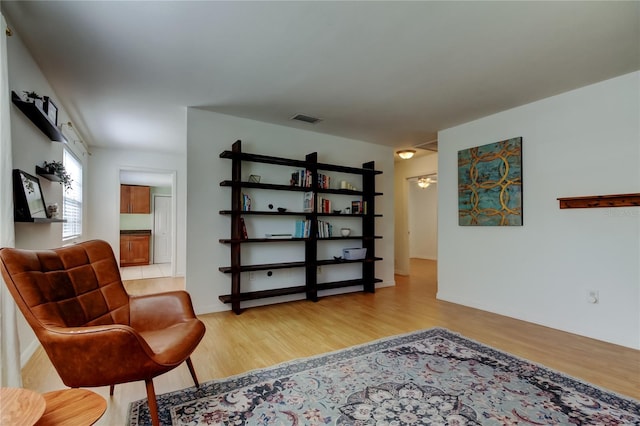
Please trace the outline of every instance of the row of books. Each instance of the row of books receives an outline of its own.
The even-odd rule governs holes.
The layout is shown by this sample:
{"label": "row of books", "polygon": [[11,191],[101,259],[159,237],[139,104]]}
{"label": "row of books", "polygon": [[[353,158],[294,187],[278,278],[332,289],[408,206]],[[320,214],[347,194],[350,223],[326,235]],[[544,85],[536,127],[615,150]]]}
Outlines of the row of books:
{"label": "row of books", "polygon": [[[290,183],[292,186],[311,187],[312,185],[312,175],[311,170],[301,169],[292,173]],[[330,176],[321,173],[317,173],[318,177],[318,188],[326,189],[330,188]]]}
{"label": "row of books", "polygon": [[[311,222],[310,220],[300,220],[295,222],[295,231],[293,235],[294,238],[307,238],[310,236]],[[333,236],[333,226],[329,222],[317,220],[317,238],[327,238]]]}
{"label": "row of books", "polygon": [[[321,195],[318,195],[317,208],[317,213],[332,213],[332,205],[331,200],[325,198]],[[303,212],[314,212],[314,193],[310,192],[305,192],[303,199]]]}
{"label": "row of books", "polygon": [[351,204],[351,213],[354,214],[367,214],[367,205],[366,201],[352,201]]}

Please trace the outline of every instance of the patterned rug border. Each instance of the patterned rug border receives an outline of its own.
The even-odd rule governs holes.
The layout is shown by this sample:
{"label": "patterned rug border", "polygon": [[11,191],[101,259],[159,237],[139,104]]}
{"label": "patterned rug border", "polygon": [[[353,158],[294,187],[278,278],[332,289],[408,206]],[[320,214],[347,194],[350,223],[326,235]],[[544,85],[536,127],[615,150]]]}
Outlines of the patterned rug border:
{"label": "patterned rug border", "polygon": [[[325,364],[331,364],[346,358],[353,358],[407,344],[427,338],[439,337],[447,339],[503,361],[507,360],[509,365],[532,365],[545,372],[547,377],[553,381],[563,381],[579,392],[599,400],[603,400],[603,394],[607,395],[606,401],[640,416],[640,401],[559,371],[544,365],[482,343],[457,332],[439,327],[433,327],[385,337],[348,347],[307,357],[298,358],[266,367],[254,369],[234,375],[201,383],[199,389],[194,386],[157,395],[158,405],[161,422],[165,416],[163,408],[170,398],[181,393],[187,394],[185,401],[242,388],[259,383],[267,379],[275,379],[281,376],[299,373],[318,367],[312,362],[322,358]],[[136,424],[142,407],[146,409],[147,398],[129,403],[127,425]]]}

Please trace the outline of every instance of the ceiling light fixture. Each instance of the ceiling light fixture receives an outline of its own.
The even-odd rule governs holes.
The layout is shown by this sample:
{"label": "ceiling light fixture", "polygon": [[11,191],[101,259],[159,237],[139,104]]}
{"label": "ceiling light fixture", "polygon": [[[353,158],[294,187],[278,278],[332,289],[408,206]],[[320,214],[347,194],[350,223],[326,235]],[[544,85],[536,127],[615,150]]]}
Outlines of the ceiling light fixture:
{"label": "ceiling light fixture", "polygon": [[416,152],[416,151],[412,149],[409,149],[405,150],[400,150],[396,152],[400,158],[405,159],[409,159],[413,157]]}
{"label": "ceiling light fixture", "polygon": [[431,182],[429,178],[423,177],[418,179],[417,183],[420,188],[425,189],[430,186]]}

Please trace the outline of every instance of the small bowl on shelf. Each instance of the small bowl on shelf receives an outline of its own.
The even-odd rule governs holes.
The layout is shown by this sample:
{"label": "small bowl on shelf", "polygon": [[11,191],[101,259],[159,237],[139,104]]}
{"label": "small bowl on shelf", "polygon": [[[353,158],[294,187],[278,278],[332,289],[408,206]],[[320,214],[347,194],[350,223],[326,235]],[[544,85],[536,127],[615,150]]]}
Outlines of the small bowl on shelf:
{"label": "small bowl on shelf", "polygon": [[342,228],[341,227],[340,232],[343,237],[345,237],[349,236],[351,232],[350,228]]}
{"label": "small bowl on shelf", "polygon": [[277,208],[278,212],[282,213],[287,211],[287,209],[282,207],[279,207]]}
{"label": "small bowl on shelf", "polygon": [[341,210],[333,210],[333,213],[336,214],[340,214],[341,212]]}

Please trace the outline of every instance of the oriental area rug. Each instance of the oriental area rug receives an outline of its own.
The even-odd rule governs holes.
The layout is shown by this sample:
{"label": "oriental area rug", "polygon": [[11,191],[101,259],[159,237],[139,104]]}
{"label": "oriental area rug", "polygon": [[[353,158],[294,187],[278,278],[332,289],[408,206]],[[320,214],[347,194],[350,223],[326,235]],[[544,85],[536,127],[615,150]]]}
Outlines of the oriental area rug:
{"label": "oriental area rug", "polygon": [[[620,396],[478,343],[443,329],[436,328],[390,338],[311,358],[298,360],[222,380],[205,383],[199,388],[191,388],[158,396],[160,422],[164,425],[460,425],[640,425],[640,401]],[[129,412],[129,426],[150,425],[146,399],[132,403]]]}

